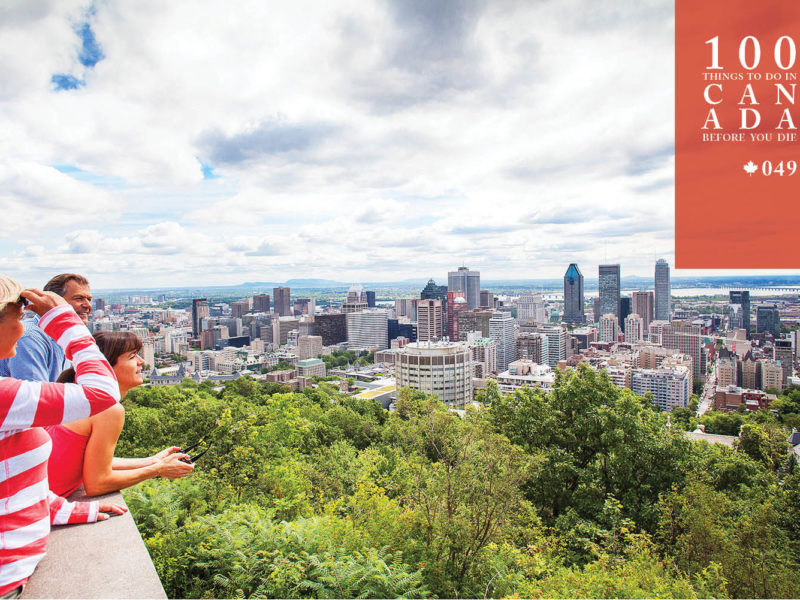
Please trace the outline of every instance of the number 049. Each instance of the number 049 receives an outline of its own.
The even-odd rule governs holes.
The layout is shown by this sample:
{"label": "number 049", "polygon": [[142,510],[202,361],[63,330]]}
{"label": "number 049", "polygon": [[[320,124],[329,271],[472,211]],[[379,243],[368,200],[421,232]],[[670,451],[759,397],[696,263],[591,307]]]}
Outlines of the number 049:
{"label": "number 049", "polygon": [[763,161],[761,165],[761,171],[764,176],[769,176],[773,175],[783,176],[785,175],[790,176],[794,175],[797,169],[797,162],[793,159],[788,161],[781,161],[774,165],[771,161]]}

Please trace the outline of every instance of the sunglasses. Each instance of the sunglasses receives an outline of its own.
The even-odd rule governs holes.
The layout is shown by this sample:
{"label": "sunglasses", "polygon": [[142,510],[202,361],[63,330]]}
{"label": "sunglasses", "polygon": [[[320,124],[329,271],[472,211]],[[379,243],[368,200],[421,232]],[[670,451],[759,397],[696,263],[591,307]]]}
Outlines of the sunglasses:
{"label": "sunglasses", "polygon": [[28,306],[31,302],[26,298],[20,295],[15,301],[15,303],[20,305],[23,308]]}

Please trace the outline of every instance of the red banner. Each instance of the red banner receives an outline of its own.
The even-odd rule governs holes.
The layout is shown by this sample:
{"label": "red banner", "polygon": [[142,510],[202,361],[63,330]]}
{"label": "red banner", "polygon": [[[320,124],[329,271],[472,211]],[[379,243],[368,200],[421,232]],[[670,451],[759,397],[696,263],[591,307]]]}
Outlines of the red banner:
{"label": "red banner", "polygon": [[800,2],[789,0],[676,0],[676,268],[800,268],[800,245],[797,238],[800,221],[800,156],[798,149],[800,114],[794,103],[800,96]]}

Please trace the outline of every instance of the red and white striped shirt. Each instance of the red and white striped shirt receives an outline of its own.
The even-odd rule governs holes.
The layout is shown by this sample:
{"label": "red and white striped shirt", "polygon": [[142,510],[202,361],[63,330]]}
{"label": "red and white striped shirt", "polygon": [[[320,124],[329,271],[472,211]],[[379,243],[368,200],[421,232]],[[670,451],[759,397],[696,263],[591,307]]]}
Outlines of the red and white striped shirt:
{"label": "red and white striped shirt", "polygon": [[119,387],[112,369],[95,344],[92,337],[70,305],[61,305],[47,312],[39,321],[39,326],[58,343],[74,366],[76,374],[76,384],[64,384],[22,381],[11,378],[0,378],[0,595],[12,590],[26,581],[44,555],[51,524],[83,523],[97,521],[98,502],[70,502],[49,492],[47,478],[47,461],[51,448],[50,436],[40,427],[74,421],[101,412],[119,401]]}

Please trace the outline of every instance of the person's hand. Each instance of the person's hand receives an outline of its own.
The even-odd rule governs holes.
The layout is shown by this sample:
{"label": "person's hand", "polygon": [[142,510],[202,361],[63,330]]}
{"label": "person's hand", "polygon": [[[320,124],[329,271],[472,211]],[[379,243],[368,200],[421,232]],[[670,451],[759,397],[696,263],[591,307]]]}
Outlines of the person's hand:
{"label": "person's hand", "polygon": [[128,508],[116,504],[108,503],[99,503],[99,511],[97,519],[99,521],[105,520],[109,518],[112,514],[120,515],[126,513]]}
{"label": "person's hand", "polygon": [[158,466],[158,475],[169,479],[173,479],[183,477],[187,475],[193,471],[194,467],[194,463],[183,462],[181,458],[190,458],[187,454],[179,452],[175,452],[163,459]]}
{"label": "person's hand", "polygon": [[150,457],[155,461],[153,462],[158,462],[165,459],[173,453],[179,451],[181,447],[173,446],[161,451]]}
{"label": "person's hand", "polygon": [[43,291],[36,289],[29,288],[22,291],[20,295],[31,303],[25,309],[30,310],[41,316],[57,306],[68,304],[66,300],[53,292]]}

